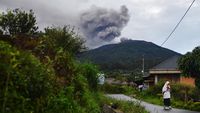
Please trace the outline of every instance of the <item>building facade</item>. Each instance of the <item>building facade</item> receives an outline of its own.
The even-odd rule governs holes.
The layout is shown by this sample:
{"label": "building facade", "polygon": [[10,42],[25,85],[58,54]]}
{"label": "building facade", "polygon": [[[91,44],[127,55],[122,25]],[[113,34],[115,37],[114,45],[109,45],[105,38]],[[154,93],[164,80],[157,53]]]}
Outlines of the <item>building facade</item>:
{"label": "building facade", "polygon": [[178,68],[178,64],[177,63],[178,59],[180,56],[176,55],[178,56],[174,56],[166,60],[155,66],[149,70],[149,75],[147,79],[145,81],[148,86],[151,86],[156,84],[160,81],[170,81],[172,83],[179,83],[188,85],[193,86],[195,86],[195,80],[193,78],[189,77],[185,77],[181,76],[181,72]]}

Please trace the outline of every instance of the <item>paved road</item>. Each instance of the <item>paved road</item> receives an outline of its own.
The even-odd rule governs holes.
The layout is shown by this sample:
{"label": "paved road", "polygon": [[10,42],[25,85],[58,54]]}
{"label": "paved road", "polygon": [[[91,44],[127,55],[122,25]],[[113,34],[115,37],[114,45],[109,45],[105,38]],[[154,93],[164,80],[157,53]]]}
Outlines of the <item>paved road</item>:
{"label": "paved road", "polygon": [[142,106],[144,106],[146,110],[150,112],[151,113],[200,113],[200,112],[186,110],[180,109],[172,108],[172,110],[163,110],[163,106],[154,105],[146,102],[140,101],[130,97],[123,94],[109,94],[106,96],[120,100],[131,101],[133,101],[140,102]]}

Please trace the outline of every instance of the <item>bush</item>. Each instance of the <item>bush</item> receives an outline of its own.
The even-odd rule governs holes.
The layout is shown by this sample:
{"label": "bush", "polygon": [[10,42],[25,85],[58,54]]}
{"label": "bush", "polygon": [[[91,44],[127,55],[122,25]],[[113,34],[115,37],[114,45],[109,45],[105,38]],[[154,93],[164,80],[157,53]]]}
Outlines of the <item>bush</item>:
{"label": "bush", "polygon": [[158,94],[162,94],[162,88],[164,84],[164,82],[160,81],[162,82],[157,82],[159,83],[155,85],[146,90],[146,93],[149,95],[153,96],[157,96]]}
{"label": "bush", "polygon": [[56,75],[56,76],[64,78],[64,83],[61,85],[67,85],[71,84],[72,81],[74,77],[76,72],[74,71],[76,71],[75,68],[76,70],[75,62],[72,56],[67,52],[63,52],[63,51],[61,48],[56,54],[55,59],[53,61],[53,65]]}
{"label": "bush", "polygon": [[194,88],[190,90],[189,93],[190,98],[194,101],[200,101],[200,90],[198,88]]}
{"label": "bush", "polygon": [[190,86],[182,84],[172,84],[171,87],[172,91],[171,89],[171,93],[174,99],[178,100],[182,100],[186,102],[191,98],[191,95],[192,91],[194,88]]}
{"label": "bush", "polygon": [[19,51],[12,47],[8,44],[4,42],[0,41],[0,74],[0,106],[1,112],[5,113],[5,112],[9,113],[18,112],[26,112],[30,111],[37,112],[42,112],[46,106],[46,102],[53,91],[54,74],[53,71],[46,66],[42,64],[32,55],[30,53],[24,52]]}
{"label": "bush", "polygon": [[91,92],[89,91],[87,82],[86,78],[85,78],[81,75],[77,75],[75,78],[73,84],[74,82],[74,93],[73,91],[74,98],[80,105],[80,106],[84,108],[84,112],[86,113],[90,112],[91,113],[100,113],[100,109],[97,103],[94,99]]}
{"label": "bush", "polygon": [[61,49],[65,52],[67,52],[71,54],[72,55],[74,55],[84,50],[85,48],[84,44],[84,40],[78,36],[74,29],[69,26],[66,26],[62,27],[49,27],[45,28],[45,32],[40,39],[40,44],[36,47],[35,51],[37,55],[41,57],[48,56],[52,59],[53,59],[57,52],[58,51]]}
{"label": "bush", "polygon": [[145,111],[144,107],[141,106],[140,103],[133,102],[129,102],[119,101],[118,105],[120,109],[122,109],[123,112],[128,113],[147,113],[147,111]]}
{"label": "bush", "polygon": [[[182,84],[171,84],[171,94],[172,98],[174,98],[176,100],[183,100],[187,101],[192,98],[197,98],[198,94],[197,90],[190,86]],[[153,96],[163,95],[162,94],[162,88],[164,84],[164,82],[159,82],[158,84],[151,87],[146,91],[145,90],[146,94]]]}
{"label": "bush", "polygon": [[47,113],[54,113],[58,112],[63,113],[84,113],[81,107],[76,101],[73,97],[74,87],[71,86],[67,88],[62,90],[57,94],[59,95],[56,95],[49,99],[48,104],[48,106],[46,110],[44,111]]}
{"label": "bush", "polygon": [[130,95],[133,94],[137,94],[138,92],[136,89],[130,86],[122,85],[114,85],[105,83],[102,87],[103,92],[108,93],[114,94],[121,93]]}
{"label": "bush", "polygon": [[108,103],[105,103],[113,107],[114,108],[124,112],[125,113],[148,113],[145,109],[145,108],[140,105],[141,104],[137,102],[127,101],[116,100],[109,98],[104,98],[104,101]]}
{"label": "bush", "polygon": [[[192,102],[195,100],[199,100],[200,96],[200,93],[198,89],[187,85],[181,84],[171,84],[171,97],[172,106],[177,108],[188,109],[198,111],[200,111],[199,106],[199,102]],[[162,88],[164,83],[161,82],[156,85],[143,92],[140,94],[144,100],[154,104],[157,104],[162,105],[162,92],[161,94]],[[161,98],[158,98],[159,97]]]}
{"label": "bush", "polygon": [[191,110],[200,111],[200,102],[194,102],[196,103],[192,104],[190,108]]}
{"label": "bush", "polygon": [[82,64],[79,64],[78,69],[77,69],[87,80],[87,82],[91,91],[97,91],[98,79],[98,70],[96,66],[90,63],[86,63]]}

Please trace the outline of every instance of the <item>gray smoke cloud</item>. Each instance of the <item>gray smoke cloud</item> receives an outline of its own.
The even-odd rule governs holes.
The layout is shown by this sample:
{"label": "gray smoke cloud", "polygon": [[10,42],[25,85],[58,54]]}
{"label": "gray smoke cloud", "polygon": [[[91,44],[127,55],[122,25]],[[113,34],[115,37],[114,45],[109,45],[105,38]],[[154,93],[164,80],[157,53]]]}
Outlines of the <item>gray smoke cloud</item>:
{"label": "gray smoke cloud", "polygon": [[120,42],[126,42],[132,39],[125,37],[121,37],[120,40]]}
{"label": "gray smoke cloud", "polygon": [[124,6],[121,6],[120,11],[116,11],[111,9],[106,9],[94,6],[92,6],[90,10],[83,12],[80,17],[80,27],[82,32],[86,38],[86,42],[88,46],[92,47],[96,45],[101,45],[104,43],[112,41],[115,38],[120,36],[121,34],[122,29],[125,27],[128,22],[130,18],[130,15],[128,14],[128,10],[126,6],[122,5]]}

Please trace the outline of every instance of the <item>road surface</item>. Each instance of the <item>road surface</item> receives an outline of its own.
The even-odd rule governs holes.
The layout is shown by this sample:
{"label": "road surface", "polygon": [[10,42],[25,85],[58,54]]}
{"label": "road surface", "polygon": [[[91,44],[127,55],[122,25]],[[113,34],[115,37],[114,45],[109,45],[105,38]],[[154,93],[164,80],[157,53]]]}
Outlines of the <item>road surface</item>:
{"label": "road surface", "polygon": [[160,106],[156,105],[141,101],[138,100],[130,97],[123,94],[107,94],[106,96],[119,100],[129,101],[133,101],[138,102],[143,106],[145,107],[145,109],[151,113],[200,113],[200,112],[186,110],[180,109],[172,108],[172,110],[163,110],[163,106]]}

